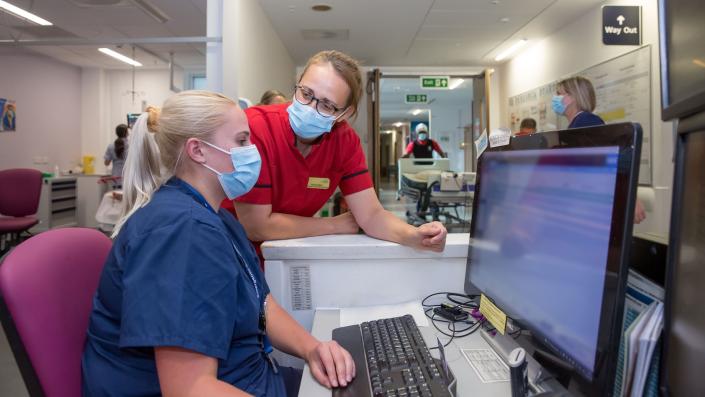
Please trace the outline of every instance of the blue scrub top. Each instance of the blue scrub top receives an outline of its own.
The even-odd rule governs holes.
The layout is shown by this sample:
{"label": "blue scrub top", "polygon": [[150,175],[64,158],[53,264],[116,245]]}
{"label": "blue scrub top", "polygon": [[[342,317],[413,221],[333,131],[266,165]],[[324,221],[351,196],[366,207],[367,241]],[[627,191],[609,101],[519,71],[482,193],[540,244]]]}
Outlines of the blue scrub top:
{"label": "blue scrub top", "polygon": [[199,193],[184,181],[172,178],[154,194],[150,202],[131,216],[117,237],[105,264],[94,300],[82,363],[84,396],[161,396],[153,348],[159,346],[180,347],[218,359],[218,378],[256,396],[286,396],[282,376],[274,372],[261,346],[259,334],[259,316],[263,302],[270,290],[259,267],[258,258],[241,225],[224,209],[216,213]]}
{"label": "blue scrub top", "polygon": [[589,112],[579,112],[574,118],[571,122],[568,127],[569,129],[574,128],[588,127],[592,126],[605,125],[605,122],[597,115],[593,113]]}

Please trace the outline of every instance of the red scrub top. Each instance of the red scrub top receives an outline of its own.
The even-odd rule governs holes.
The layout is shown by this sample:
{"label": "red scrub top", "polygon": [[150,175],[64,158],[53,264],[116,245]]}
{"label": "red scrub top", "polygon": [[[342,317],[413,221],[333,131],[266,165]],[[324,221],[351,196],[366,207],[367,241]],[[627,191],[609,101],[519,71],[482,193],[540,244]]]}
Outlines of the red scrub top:
{"label": "red scrub top", "polygon": [[311,217],[319,211],[339,186],[344,196],[374,187],[372,181],[358,135],[346,121],[336,123],[331,132],[323,135],[313,146],[309,154],[305,158],[295,146],[296,137],[290,125],[287,109],[290,103],[251,107],[245,110],[248,119],[252,141],[257,147],[262,159],[262,165],[258,181],[250,192],[236,199],[236,201],[253,204],[272,204],[272,212]]}

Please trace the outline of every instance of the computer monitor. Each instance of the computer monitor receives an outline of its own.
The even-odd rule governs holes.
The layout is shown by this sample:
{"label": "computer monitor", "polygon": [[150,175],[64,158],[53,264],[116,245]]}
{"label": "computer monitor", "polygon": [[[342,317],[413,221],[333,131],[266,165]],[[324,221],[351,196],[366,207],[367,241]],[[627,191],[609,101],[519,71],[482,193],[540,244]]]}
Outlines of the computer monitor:
{"label": "computer monitor", "polygon": [[659,40],[661,71],[661,86],[662,120],[668,120],[685,117],[701,111],[705,110],[705,45],[702,39],[705,35],[705,11],[702,0],[659,0]]}
{"label": "computer monitor", "polygon": [[563,362],[580,389],[590,395],[610,395],[612,390],[626,284],[642,132],[638,124],[623,123],[611,125],[537,134],[512,138],[508,146],[486,152],[479,158],[465,286],[468,295],[483,294],[497,305],[517,324],[531,332],[533,342]]}
{"label": "computer monitor", "polygon": [[664,309],[665,319],[663,341],[664,345],[661,369],[661,387],[663,396],[705,396],[705,378],[702,373],[705,366],[705,311],[702,306],[705,301],[705,169],[702,162],[705,157],[705,112],[688,119],[681,119],[678,124],[674,184]]}
{"label": "computer monitor", "polygon": [[141,114],[142,113],[128,113],[127,116],[127,124],[129,128],[132,128],[134,125],[136,121]]}

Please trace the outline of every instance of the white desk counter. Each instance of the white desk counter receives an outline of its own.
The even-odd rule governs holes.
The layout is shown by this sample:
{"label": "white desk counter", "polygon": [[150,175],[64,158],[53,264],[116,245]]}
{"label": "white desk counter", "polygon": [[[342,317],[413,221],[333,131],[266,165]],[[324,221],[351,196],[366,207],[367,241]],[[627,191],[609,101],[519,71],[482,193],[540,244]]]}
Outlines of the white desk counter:
{"label": "white desk counter", "polygon": [[430,294],[443,291],[462,292],[464,287],[464,279],[469,240],[469,234],[448,234],[446,247],[443,253],[416,250],[396,244],[371,238],[364,235],[337,235],[265,242],[262,246],[265,262],[265,275],[273,296],[298,321],[310,332],[316,308],[333,308],[392,304],[421,299]]}

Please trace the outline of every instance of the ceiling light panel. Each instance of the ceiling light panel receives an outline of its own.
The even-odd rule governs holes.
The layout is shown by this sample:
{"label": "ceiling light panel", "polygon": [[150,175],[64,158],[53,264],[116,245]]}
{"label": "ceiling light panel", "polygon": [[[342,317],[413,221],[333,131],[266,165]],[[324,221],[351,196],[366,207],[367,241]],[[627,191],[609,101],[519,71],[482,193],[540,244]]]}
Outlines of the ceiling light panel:
{"label": "ceiling light panel", "polygon": [[136,67],[140,67],[143,66],[141,63],[135,60],[108,48],[99,48],[98,50],[102,53],[121,61],[128,64]]}
{"label": "ceiling light panel", "polygon": [[2,0],[0,0],[0,9],[12,15],[25,20],[30,21],[39,25],[45,26],[49,26],[53,25],[51,22],[21,8]]}

